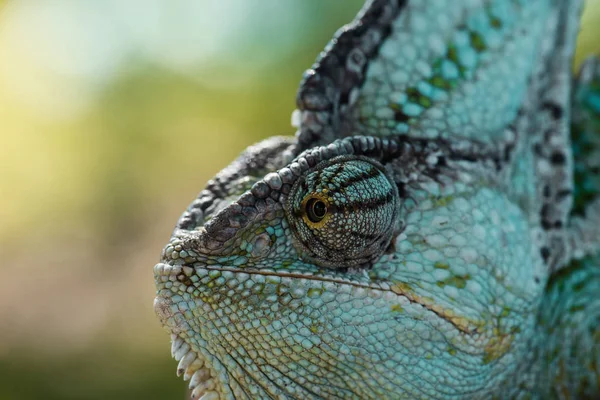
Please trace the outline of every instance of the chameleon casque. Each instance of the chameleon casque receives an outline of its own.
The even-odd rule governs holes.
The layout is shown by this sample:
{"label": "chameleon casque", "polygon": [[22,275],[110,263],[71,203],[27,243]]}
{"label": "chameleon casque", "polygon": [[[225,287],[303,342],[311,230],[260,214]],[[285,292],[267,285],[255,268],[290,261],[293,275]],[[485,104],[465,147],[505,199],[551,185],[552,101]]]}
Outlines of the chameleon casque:
{"label": "chameleon casque", "polygon": [[157,288],[155,311],[172,338],[172,351],[195,399],[417,399],[600,398],[600,60],[590,57],[574,78],[571,68],[582,3],[578,0],[369,0],[353,22],[341,28],[302,79],[292,120],[297,129],[295,137],[273,137],[247,149],[236,161],[216,175],[183,214],[154,271]]}

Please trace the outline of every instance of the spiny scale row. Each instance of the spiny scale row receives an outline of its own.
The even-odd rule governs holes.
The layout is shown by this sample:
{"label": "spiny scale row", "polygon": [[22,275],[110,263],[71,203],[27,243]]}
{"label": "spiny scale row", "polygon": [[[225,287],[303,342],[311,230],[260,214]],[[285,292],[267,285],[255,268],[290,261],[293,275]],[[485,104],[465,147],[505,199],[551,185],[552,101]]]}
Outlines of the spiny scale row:
{"label": "spiny scale row", "polygon": [[177,370],[177,376],[183,375],[185,381],[189,380],[189,388],[191,391],[191,400],[217,400],[219,397],[219,393],[213,390],[217,385],[216,378],[209,368],[205,364],[204,360],[182,339],[176,335],[171,334],[172,344],[172,348],[171,352],[174,359],[179,362]]}

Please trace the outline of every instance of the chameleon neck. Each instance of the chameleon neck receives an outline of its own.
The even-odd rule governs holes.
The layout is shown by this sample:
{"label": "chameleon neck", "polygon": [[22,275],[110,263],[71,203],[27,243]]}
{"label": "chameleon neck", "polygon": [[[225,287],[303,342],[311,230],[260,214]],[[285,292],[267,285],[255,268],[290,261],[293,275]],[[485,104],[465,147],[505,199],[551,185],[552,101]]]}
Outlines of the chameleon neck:
{"label": "chameleon neck", "polygon": [[532,371],[537,378],[530,392],[545,398],[594,398],[600,387],[600,290],[600,256],[596,242],[590,243],[589,238],[597,239],[596,208],[600,201],[600,175],[598,171],[600,146],[600,70],[598,59],[590,58],[585,62],[577,79],[573,99],[573,119],[571,129],[571,139],[575,161],[574,169],[575,183],[573,217],[571,228],[578,236],[576,257],[588,256],[573,260],[563,269],[554,272],[549,278],[538,315],[537,333],[532,339],[532,365],[536,366],[537,371]]}
{"label": "chameleon neck", "polygon": [[594,256],[571,262],[569,266],[554,273],[549,279],[538,316],[537,333],[532,340],[534,362],[530,363],[539,369],[533,373],[537,376],[535,387],[531,388],[531,392],[543,398],[593,398],[593,394],[598,392],[600,385],[600,296],[600,253]]}

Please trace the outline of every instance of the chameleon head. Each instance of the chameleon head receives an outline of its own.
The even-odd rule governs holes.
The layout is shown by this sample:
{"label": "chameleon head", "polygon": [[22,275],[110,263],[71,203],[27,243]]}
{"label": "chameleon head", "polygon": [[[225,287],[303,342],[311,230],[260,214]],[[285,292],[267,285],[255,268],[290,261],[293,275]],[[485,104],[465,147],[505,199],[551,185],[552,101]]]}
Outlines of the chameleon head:
{"label": "chameleon head", "polygon": [[431,155],[441,150],[397,140],[354,137],[306,152],[284,167],[267,174],[249,190],[195,229],[176,230],[155,270],[157,293],[154,307],[165,328],[172,333],[174,358],[181,360],[177,371],[189,379],[194,398],[379,398],[395,394],[407,397],[434,397],[441,392],[460,397],[497,386],[516,373],[514,359],[527,351],[527,339],[532,335],[534,311],[544,283],[543,268],[520,208],[493,186],[467,173],[447,176],[439,165],[430,174],[417,161],[437,162]]}

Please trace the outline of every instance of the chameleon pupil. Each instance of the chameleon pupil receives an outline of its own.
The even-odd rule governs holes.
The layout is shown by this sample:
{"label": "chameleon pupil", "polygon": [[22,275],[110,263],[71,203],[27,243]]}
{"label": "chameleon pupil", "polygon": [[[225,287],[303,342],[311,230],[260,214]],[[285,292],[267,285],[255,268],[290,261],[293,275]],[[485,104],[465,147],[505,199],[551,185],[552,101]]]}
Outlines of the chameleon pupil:
{"label": "chameleon pupil", "polygon": [[327,212],[327,205],[321,200],[312,198],[307,203],[307,213],[308,219],[312,222],[316,223],[322,220],[325,216]]}

